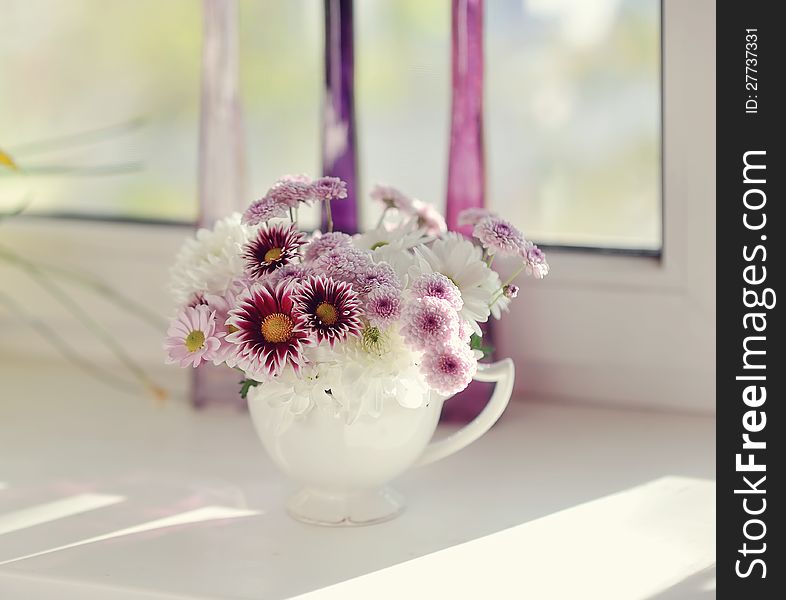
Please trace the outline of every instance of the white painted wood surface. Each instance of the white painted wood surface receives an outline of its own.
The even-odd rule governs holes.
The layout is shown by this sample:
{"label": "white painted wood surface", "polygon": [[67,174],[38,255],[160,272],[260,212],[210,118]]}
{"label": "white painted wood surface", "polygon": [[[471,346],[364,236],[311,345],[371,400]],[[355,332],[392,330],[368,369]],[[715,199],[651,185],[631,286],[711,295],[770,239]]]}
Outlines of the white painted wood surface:
{"label": "white painted wood surface", "polygon": [[[147,399],[115,394],[66,370],[39,371],[5,361],[0,369],[0,482],[0,516],[27,515],[27,524],[0,536],[0,597],[48,599],[279,599],[310,593],[309,598],[386,598],[406,588],[409,597],[468,597],[485,588],[493,598],[576,598],[568,593],[580,586],[583,598],[708,598],[714,596],[711,565],[714,555],[714,419],[707,417],[524,402],[515,403],[489,435],[456,456],[407,474],[395,485],[408,499],[408,512],[391,523],[359,529],[320,529],[297,523],[284,516],[282,506],[289,488],[267,460],[246,414],[227,412],[194,413],[177,399],[160,408]],[[49,502],[61,510],[45,523],[40,508]],[[96,495],[122,499],[99,508]],[[78,511],[79,497],[93,506]]]}

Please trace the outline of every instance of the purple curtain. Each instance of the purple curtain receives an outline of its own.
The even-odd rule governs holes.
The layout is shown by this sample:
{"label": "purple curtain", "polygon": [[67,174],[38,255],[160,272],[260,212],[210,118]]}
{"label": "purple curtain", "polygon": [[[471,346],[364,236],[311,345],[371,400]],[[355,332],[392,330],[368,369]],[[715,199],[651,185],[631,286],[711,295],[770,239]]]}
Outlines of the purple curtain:
{"label": "purple curtain", "polygon": [[[237,211],[243,210],[248,203],[245,194],[245,154],[241,107],[238,88],[238,11],[237,0],[203,0],[203,36],[200,111],[198,189],[199,203],[198,227],[211,227],[215,221]],[[194,370],[191,399],[194,406],[200,407],[210,404],[241,403],[238,391],[239,374],[224,366],[204,365]]]}
{"label": "purple curtain", "polygon": [[[325,0],[325,90],[323,111],[322,150],[323,175],[339,177],[347,183],[348,195],[346,199],[334,202],[331,206],[334,229],[350,234],[358,233],[356,136],[354,110],[354,84],[353,5],[352,0]],[[322,231],[327,230],[326,214],[322,214]]]}
{"label": "purple curtain", "polygon": [[[446,208],[446,219],[449,229],[469,235],[472,227],[458,227],[458,216],[462,209],[485,206],[485,169],[483,135],[483,0],[452,0],[452,108]],[[442,416],[442,421],[469,422],[487,405],[493,386],[487,383],[473,382],[466,390],[445,404]],[[485,343],[490,340],[490,329],[487,323],[483,328]]]}

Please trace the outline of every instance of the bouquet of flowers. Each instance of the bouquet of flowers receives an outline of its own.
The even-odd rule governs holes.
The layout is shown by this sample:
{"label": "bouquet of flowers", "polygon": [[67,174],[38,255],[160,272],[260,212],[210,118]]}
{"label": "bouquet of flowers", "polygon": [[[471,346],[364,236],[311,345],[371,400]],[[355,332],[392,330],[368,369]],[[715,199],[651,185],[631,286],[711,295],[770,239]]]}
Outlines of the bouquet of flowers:
{"label": "bouquet of flowers", "polygon": [[[466,388],[476,371],[482,332],[479,324],[502,315],[519,291],[513,280],[523,271],[539,279],[549,272],[543,251],[527,240],[513,224],[486,210],[472,209],[461,214],[461,224],[473,226],[472,239],[447,231],[444,219],[431,205],[409,197],[391,186],[376,186],[370,194],[384,209],[376,229],[354,236],[331,230],[330,203],[346,198],[346,185],[338,178],[290,176],[279,179],[263,198],[251,204],[243,214],[232,214],[184,243],[171,272],[171,289],[180,307],[169,328],[165,345],[169,362],[192,368],[204,362],[227,365],[244,372],[241,393],[264,393],[267,399],[301,415],[315,407],[333,411],[351,422],[361,414],[378,415],[387,401],[415,408],[427,401],[430,391],[447,397]],[[308,234],[298,228],[297,215],[300,204],[326,203],[328,232]],[[504,282],[491,266],[495,256],[518,256],[520,268]]]}

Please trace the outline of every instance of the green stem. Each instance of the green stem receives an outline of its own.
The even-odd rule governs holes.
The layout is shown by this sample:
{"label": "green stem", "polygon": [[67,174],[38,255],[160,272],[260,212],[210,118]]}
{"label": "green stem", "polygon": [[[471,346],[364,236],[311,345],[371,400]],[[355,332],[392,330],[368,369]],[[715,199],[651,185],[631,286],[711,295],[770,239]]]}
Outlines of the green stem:
{"label": "green stem", "polygon": [[[102,282],[86,274],[62,268],[57,266],[39,263],[35,265],[40,269],[61,277],[92,291],[97,294],[104,297],[121,309],[147,323],[158,332],[167,327],[167,321],[159,315],[151,311],[147,307],[124,295]],[[0,258],[7,260],[12,263],[18,264],[21,257],[0,246]]]}
{"label": "green stem", "polygon": [[517,271],[516,271],[502,283],[500,289],[498,290],[490,303],[490,306],[493,306],[501,297],[504,293],[504,288],[508,285],[524,270],[525,266],[526,265],[522,264]]}
{"label": "green stem", "polygon": [[333,222],[331,206],[331,200],[325,200],[327,224],[328,232],[333,232]]}
{"label": "green stem", "polygon": [[145,125],[145,118],[137,117],[125,122],[109,126],[67,135],[45,139],[14,146],[12,149],[15,156],[45,152],[66,147],[73,147],[81,145],[104,141],[118,134],[121,135]]}
{"label": "green stem", "polygon": [[377,229],[381,227],[388,212],[390,208],[389,206],[386,206],[383,211],[375,228]]}
{"label": "green stem", "polygon": [[524,270],[525,266],[523,263],[504,283],[503,281],[502,288],[503,288],[508,285]]}
{"label": "green stem", "polygon": [[124,295],[106,284],[87,275],[52,265],[38,264],[39,268],[60,276],[86,288],[99,295],[103,296],[120,308],[149,324],[153,328],[159,332],[167,327],[167,321],[159,315],[151,311],[146,307],[131,298]]}
{"label": "green stem", "polygon": [[135,385],[121,378],[108,373],[81,357],[75,349],[52,328],[43,322],[28,315],[14,299],[0,291],[0,304],[4,305],[10,312],[26,323],[32,328],[46,341],[52,346],[67,360],[91,376],[105,384],[115,387],[127,392],[132,392],[137,389]]}
{"label": "green stem", "polygon": [[26,167],[21,167],[17,170],[6,173],[0,172],[5,176],[45,176],[49,175],[88,176],[105,176],[130,173],[140,171],[143,165],[138,162],[132,162],[130,163],[125,163],[91,166],[74,166],[46,165]]}
{"label": "green stem", "polygon": [[135,362],[125,350],[111,335],[59,286],[45,276],[44,272],[34,263],[0,246],[0,252],[19,267],[33,280],[71,313],[78,321],[112,352],[130,373],[139,380],[141,384],[155,395],[160,397],[164,395],[162,388],[155,383],[147,374],[143,368]]}

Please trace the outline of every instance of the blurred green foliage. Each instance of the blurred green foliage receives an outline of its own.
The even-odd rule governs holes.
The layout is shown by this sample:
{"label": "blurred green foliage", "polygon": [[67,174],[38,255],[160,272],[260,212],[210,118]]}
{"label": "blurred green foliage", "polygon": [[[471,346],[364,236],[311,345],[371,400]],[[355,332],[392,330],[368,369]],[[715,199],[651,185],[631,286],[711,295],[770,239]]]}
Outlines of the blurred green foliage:
{"label": "blurred green foliage", "polygon": [[[486,2],[486,116],[490,203],[542,242],[660,248],[660,3],[656,0],[497,0]],[[0,145],[23,169],[54,164],[98,166],[141,163],[142,169],[109,177],[21,177],[0,173],[0,209],[29,194],[32,212],[54,211],[181,220],[195,219],[199,81],[201,49],[201,2],[194,0],[7,0],[0,26]],[[356,80],[362,190],[376,181],[392,182],[407,191],[442,207],[447,159],[450,69],[450,2],[361,0],[356,3]],[[319,167],[319,117],[322,98],[322,3],[315,0],[240,0],[241,79],[248,147],[249,199],[262,194],[275,178],[286,172],[315,173]],[[86,143],[25,152],[31,143],[118,123],[141,116],[145,125]],[[373,224],[378,214],[364,205],[366,224]]]}

